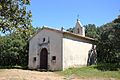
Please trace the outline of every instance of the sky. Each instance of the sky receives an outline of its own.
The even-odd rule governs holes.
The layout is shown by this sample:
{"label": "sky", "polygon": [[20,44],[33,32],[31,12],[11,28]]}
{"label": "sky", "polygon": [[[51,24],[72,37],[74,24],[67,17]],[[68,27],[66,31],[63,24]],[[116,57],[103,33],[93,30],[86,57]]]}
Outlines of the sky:
{"label": "sky", "polygon": [[[46,26],[54,28],[59,28],[64,27],[66,29],[70,28],[75,26],[76,20],[78,17],[83,25],[92,24],[96,24],[94,25],[100,26],[106,23],[110,22],[117,17],[120,13],[120,0],[31,0],[31,5],[27,8],[32,11],[32,25],[35,27],[39,27]],[[79,14],[79,18],[78,16]]]}

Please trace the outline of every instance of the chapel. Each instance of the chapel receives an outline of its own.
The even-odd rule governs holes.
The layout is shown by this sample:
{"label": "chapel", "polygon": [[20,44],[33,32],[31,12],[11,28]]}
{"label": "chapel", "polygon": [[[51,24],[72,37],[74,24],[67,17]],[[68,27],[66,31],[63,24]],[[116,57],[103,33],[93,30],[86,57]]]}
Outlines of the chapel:
{"label": "chapel", "polygon": [[94,64],[96,63],[96,49],[95,40],[92,38],[86,37],[85,34],[85,29],[82,25],[79,19],[77,19],[73,33],[68,31],[60,30],[55,29],[44,26],[42,29],[37,31],[29,40],[29,54],[28,65],[29,69],[38,69],[53,70],[64,70],[71,67],[79,67]]}

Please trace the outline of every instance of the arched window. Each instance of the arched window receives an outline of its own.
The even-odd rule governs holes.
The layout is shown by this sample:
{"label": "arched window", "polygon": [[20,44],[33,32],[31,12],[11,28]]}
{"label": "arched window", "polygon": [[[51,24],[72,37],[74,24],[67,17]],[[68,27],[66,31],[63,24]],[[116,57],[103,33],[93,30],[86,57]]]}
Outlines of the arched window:
{"label": "arched window", "polygon": [[45,38],[43,38],[43,42],[45,42]]}
{"label": "arched window", "polygon": [[77,28],[77,33],[80,33],[79,28]]}

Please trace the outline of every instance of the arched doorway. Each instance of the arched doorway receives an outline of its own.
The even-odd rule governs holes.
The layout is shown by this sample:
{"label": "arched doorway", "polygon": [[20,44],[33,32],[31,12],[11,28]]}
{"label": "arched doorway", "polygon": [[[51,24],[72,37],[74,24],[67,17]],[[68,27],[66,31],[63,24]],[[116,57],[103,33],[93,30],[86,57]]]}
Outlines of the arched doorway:
{"label": "arched doorway", "polygon": [[48,65],[47,67],[48,63],[48,52],[46,48],[43,48],[40,53],[40,69],[48,69]]}

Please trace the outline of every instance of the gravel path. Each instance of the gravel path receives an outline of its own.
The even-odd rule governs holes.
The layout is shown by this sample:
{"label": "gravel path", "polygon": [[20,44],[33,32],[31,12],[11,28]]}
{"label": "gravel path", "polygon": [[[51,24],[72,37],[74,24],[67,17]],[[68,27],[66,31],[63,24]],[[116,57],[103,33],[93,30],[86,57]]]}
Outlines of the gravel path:
{"label": "gravel path", "polygon": [[14,69],[2,69],[4,70],[0,71],[0,80],[78,80],[77,78],[69,77],[71,78],[66,78],[57,74],[53,72],[46,72],[32,71],[28,70]]}
{"label": "gravel path", "polygon": [[0,69],[0,80],[116,80],[113,78],[106,79],[104,78],[97,79],[99,78],[94,78],[88,79],[90,78],[83,79],[79,79],[76,77],[74,76],[76,75],[72,75],[67,77],[59,75],[54,72],[46,72],[34,71],[28,70],[14,69]]}

